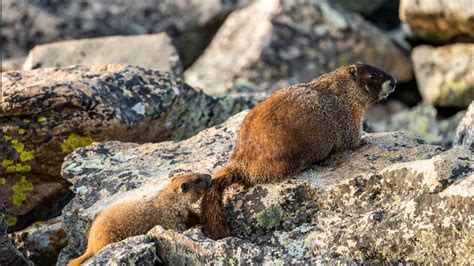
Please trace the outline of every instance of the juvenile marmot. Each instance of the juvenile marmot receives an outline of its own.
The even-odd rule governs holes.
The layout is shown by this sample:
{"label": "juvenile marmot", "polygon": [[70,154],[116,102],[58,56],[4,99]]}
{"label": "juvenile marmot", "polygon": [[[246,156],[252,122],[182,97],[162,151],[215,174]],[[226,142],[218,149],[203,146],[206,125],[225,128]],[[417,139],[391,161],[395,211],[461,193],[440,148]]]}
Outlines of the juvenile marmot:
{"label": "juvenile marmot", "polygon": [[246,185],[268,182],[276,182],[287,176],[298,172],[325,158],[333,151],[356,148],[361,140],[362,119],[367,108],[393,91],[396,84],[395,78],[378,68],[362,63],[357,63],[341,67],[310,82],[291,86],[275,93],[252,109],[243,122],[229,164],[214,175],[213,183],[204,196],[201,205],[201,220],[204,232],[213,239],[219,239],[230,235],[222,199],[224,189],[234,183]]}
{"label": "juvenile marmot", "polygon": [[105,246],[111,243],[120,241],[128,237],[136,235],[144,234],[157,225],[161,225],[166,229],[172,229],[183,231],[194,225],[199,224],[199,216],[191,209],[191,205],[197,201],[204,193],[211,183],[211,175],[191,173],[186,175],[175,177],[165,189],[157,193],[153,198],[146,200],[138,200],[120,203],[115,204],[101,212],[92,224],[89,233],[87,250],[83,255],[69,262],[70,266],[80,265],[84,261],[91,257]]}

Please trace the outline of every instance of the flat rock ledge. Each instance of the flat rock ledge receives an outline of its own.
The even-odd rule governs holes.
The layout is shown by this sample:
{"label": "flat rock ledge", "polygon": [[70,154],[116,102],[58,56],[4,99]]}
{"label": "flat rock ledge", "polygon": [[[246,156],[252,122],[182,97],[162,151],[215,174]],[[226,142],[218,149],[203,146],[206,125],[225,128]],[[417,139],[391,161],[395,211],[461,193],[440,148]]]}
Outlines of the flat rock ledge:
{"label": "flat rock ledge", "polygon": [[[216,241],[207,238],[198,227],[181,233],[156,226],[145,236],[133,237],[107,247],[87,263],[118,261],[129,247],[136,247],[130,253],[137,259],[136,250],[142,250],[144,259],[132,261],[145,265],[154,265],[150,260],[171,264],[227,263],[244,264],[358,263],[365,262],[409,262],[474,264],[472,240],[473,231],[474,189],[473,161],[471,152],[461,148],[447,150],[430,144],[410,133],[400,132],[365,134],[362,146],[355,150],[335,154],[311,168],[280,183],[258,185],[247,190],[235,185],[226,192],[226,207],[231,220],[232,237]],[[156,144],[140,144],[116,142],[96,143],[85,148],[79,148],[66,157],[62,170],[63,177],[73,183],[76,196],[63,210],[63,221],[69,240],[68,246],[62,251],[57,265],[64,265],[68,260],[81,254],[86,246],[86,236],[91,222],[100,211],[114,202],[140,197],[148,197],[168,184],[170,177],[189,171],[213,173],[228,161],[240,125],[247,112],[241,112],[222,124],[205,130],[188,140],[163,142]]]}

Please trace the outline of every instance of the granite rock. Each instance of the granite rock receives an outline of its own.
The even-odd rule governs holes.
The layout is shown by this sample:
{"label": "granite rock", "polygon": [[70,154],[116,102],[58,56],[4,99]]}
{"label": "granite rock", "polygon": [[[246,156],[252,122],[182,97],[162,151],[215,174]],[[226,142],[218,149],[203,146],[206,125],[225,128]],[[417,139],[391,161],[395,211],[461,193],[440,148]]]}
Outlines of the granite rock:
{"label": "granite rock", "polygon": [[94,65],[121,64],[134,65],[166,72],[170,72],[180,76],[182,69],[175,47],[172,45],[172,41],[165,32],[160,34],[126,36],[116,36],[97,38],[66,41],[45,44],[35,46],[30,52],[23,66],[23,70],[30,70],[38,68],[53,67],[64,67],[72,65],[84,65],[89,66]]}
{"label": "granite rock", "polygon": [[412,59],[414,64],[415,74],[419,89],[424,102],[443,107],[449,107],[466,108],[474,99],[474,77],[473,72],[474,60],[472,55],[474,54],[474,44],[465,44],[459,43],[457,44],[447,45],[439,47],[434,47],[425,45],[421,45],[414,48],[412,55]]}
{"label": "granite rock", "polygon": [[471,0],[459,0],[455,1],[449,0],[400,0],[400,16],[401,20],[407,23],[415,36],[424,40],[432,42],[441,43],[453,40],[474,40],[474,21],[472,18],[474,15],[474,7]]}
{"label": "granite rock", "polygon": [[346,64],[361,61],[383,68],[394,75],[401,82],[412,79],[412,70],[409,58],[381,31],[358,15],[349,11],[330,1],[295,1],[259,0],[246,7],[231,13],[201,57],[185,72],[185,80],[193,86],[202,88],[211,95],[225,95],[227,91],[243,83],[250,84],[257,90],[269,93],[295,83],[307,82],[320,75]]}

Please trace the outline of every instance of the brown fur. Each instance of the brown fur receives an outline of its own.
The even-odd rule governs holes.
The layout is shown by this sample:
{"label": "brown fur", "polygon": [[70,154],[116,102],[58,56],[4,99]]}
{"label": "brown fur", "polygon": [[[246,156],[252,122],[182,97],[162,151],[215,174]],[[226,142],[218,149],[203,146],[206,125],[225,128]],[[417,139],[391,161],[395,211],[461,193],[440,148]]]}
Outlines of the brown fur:
{"label": "brown fur", "polygon": [[224,189],[234,183],[248,184],[280,181],[287,176],[301,171],[326,157],[333,151],[356,148],[359,144],[364,113],[369,106],[387,95],[394,89],[396,82],[394,78],[380,69],[361,63],[347,65],[307,83],[294,85],[277,92],[256,106],[246,117],[241,128],[228,166],[214,175],[213,183],[204,196],[201,205],[203,230],[210,238],[219,239],[230,235],[222,199]]}
{"label": "brown fur", "polygon": [[108,244],[120,241],[128,237],[136,235],[144,234],[156,225],[160,225],[167,229],[172,229],[183,231],[199,222],[198,214],[191,209],[191,205],[199,199],[211,182],[210,176],[205,174],[197,174],[193,173],[174,178],[169,186],[155,195],[153,198],[146,200],[138,200],[120,203],[115,204],[101,212],[92,224],[89,233],[87,250],[83,255],[69,262],[70,266],[80,265],[84,261],[91,257]]}

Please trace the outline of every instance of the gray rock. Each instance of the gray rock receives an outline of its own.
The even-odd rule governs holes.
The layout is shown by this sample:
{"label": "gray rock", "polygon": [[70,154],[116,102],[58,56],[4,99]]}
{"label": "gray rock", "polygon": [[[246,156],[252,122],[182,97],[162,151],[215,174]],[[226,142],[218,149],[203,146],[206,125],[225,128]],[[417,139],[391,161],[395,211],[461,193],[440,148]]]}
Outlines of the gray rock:
{"label": "gray rock", "polygon": [[386,116],[384,121],[380,123],[376,123],[375,130],[376,132],[385,131],[395,131],[399,130],[404,131],[410,131],[421,137],[429,143],[443,146],[447,148],[452,147],[456,134],[456,128],[465,112],[461,111],[452,117],[445,119],[437,119],[437,110],[431,105],[425,104],[421,104],[409,109],[408,109]]}
{"label": "gray rock", "polygon": [[[467,263],[472,260],[468,237],[472,231],[473,196],[463,191],[471,185],[466,181],[474,166],[468,150],[455,149],[444,152],[441,147],[429,144],[410,133],[392,132],[368,134],[364,137],[362,146],[355,150],[334,154],[315,166],[280,183],[257,185],[247,190],[235,185],[226,192],[225,205],[228,212],[233,237],[215,241],[207,238],[197,228],[181,233],[156,227],[148,233],[157,244],[157,253],[163,262],[173,264],[227,263],[248,264],[272,264],[382,262],[442,262]],[[60,253],[60,264],[80,254],[86,247],[85,240],[90,223],[101,210],[117,201],[149,196],[164,187],[172,176],[191,171],[213,173],[228,161],[240,125],[247,112],[241,112],[221,125],[204,130],[194,137],[181,141],[152,144],[139,144],[115,142],[96,143],[86,148],[77,149],[65,159],[62,170],[64,178],[72,182],[77,195],[63,210],[65,227],[70,240],[69,245]],[[439,194],[449,189],[455,191]]]}
{"label": "gray rock", "polygon": [[150,237],[144,236],[135,236],[120,242],[111,244],[105,247],[92,258],[82,264],[86,266],[99,265],[138,265],[151,266],[156,265],[157,262],[161,262],[157,255],[155,244]]}
{"label": "gray rock", "polygon": [[16,248],[12,243],[8,236],[7,231],[8,227],[7,226],[7,217],[5,213],[5,210],[2,203],[0,201],[0,261],[0,265],[33,265],[33,263],[25,258]]}
{"label": "gray rock", "polygon": [[38,222],[31,226],[21,231],[16,232],[11,235],[15,245],[21,252],[25,254],[28,259],[34,263],[34,265],[54,265],[61,249],[65,247],[67,243],[67,238],[62,226],[62,220],[59,217],[45,222]]}
{"label": "gray rock", "polygon": [[360,15],[352,13],[329,1],[297,1],[259,0],[246,7],[232,13],[226,20],[204,53],[185,73],[185,80],[193,86],[202,88],[211,95],[225,95],[228,90],[243,83],[251,84],[256,90],[265,91],[267,94],[291,84],[309,81],[318,76],[345,64],[361,61],[384,68],[396,76],[399,81],[409,81],[412,77],[412,71],[409,59],[389,38],[378,29],[363,19]]}
{"label": "gray rock", "polygon": [[474,150],[474,102],[471,102],[468,108],[466,113],[459,124],[457,128],[454,143],[455,146],[460,146],[466,149]]}
{"label": "gray rock", "polygon": [[22,69],[22,65],[24,64],[25,58],[23,57],[14,57],[16,58],[12,58],[1,60],[1,67],[0,72],[4,72],[9,71],[18,70]]}
{"label": "gray rock", "polygon": [[416,78],[420,92],[424,101],[437,106],[448,107],[467,107],[474,99],[474,76],[472,73],[472,68],[474,61],[472,54],[474,54],[474,44],[459,44],[448,45],[440,47],[433,47],[425,45],[418,46],[413,50],[412,57],[414,65]]}
{"label": "gray rock", "polygon": [[409,25],[414,35],[425,40],[433,42],[445,42],[454,39],[474,40],[474,22],[472,18],[474,15],[474,7],[471,0],[459,0],[455,1],[447,0],[400,0],[400,18]]}
{"label": "gray rock", "polygon": [[176,50],[172,44],[172,41],[165,32],[160,34],[125,36],[117,36],[98,38],[67,41],[58,42],[35,46],[30,52],[23,66],[23,70],[30,70],[38,68],[51,67],[63,67],[73,65],[92,65],[123,64],[134,65],[166,72],[170,72],[180,74],[181,65]]}
{"label": "gray rock", "polygon": [[138,0],[133,2],[125,0],[104,0],[100,1],[88,0],[79,1],[71,0],[56,1],[46,0],[3,0],[2,5],[2,58],[25,56],[28,51],[36,45],[46,43],[63,40],[115,35],[128,35],[167,32],[176,44],[182,59],[186,62],[192,62],[202,51],[210,40],[222,20],[232,11],[247,4],[247,0],[230,1],[224,0],[189,0],[185,1],[163,0]]}
{"label": "gray rock", "polygon": [[223,122],[230,115],[250,106],[247,101],[228,97],[224,98],[211,97],[188,86],[179,79],[172,78],[169,73],[125,65],[106,65],[104,66],[82,67],[76,66],[60,69],[49,68],[30,71],[2,73],[0,116],[0,199],[4,202],[8,214],[18,218],[16,226],[11,226],[16,230],[23,228],[35,221],[48,219],[52,213],[62,208],[71,193],[68,189],[70,184],[60,176],[60,168],[64,157],[77,147],[88,145],[95,141],[117,140],[141,143],[187,138],[204,128]]}

